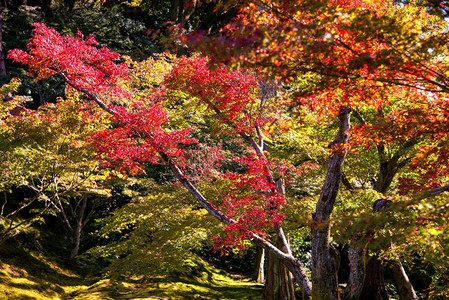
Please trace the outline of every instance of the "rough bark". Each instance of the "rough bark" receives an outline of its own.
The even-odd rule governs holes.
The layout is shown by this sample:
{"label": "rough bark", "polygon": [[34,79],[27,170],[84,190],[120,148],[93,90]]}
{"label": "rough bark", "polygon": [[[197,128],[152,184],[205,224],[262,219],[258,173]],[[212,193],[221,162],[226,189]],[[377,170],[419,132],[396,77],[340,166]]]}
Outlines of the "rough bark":
{"label": "rough bark", "polygon": [[[387,292],[384,279],[384,275],[383,264],[377,255],[372,255],[368,260],[366,265],[365,274],[365,279],[362,290],[360,295],[360,299],[386,300],[390,299]],[[378,213],[382,209],[387,208],[391,204],[391,200],[379,199],[374,202],[373,207],[373,214]]]}
{"label": "rough bark", "polygon": [[363,285],[365,278],[365,255],[364,251],[361,246],[357,244],[357,240],[353,239],[349,248],[348,253],[350,269],[349,280],[346,288],[344,292],[344,300],[356,300],[360,299],[360,295],[362,291]]}
{"label": "rough bark", "polygon": [[265,262],[266,258],[265,251],[264,249],[256,245],[257,253],[256,267],[253,275],[253,279],[258,283],[264,283],[265,281]]}
{"label": "rough bark", "polygon": [[384,275],[382,261],[375,255],[368,259],[365,272],[365,283],[369,282],[372,284],[365,284],[361,292],[360,299],[381,300],[390,299],[386,290],[384,282]]}
{"label": "rough bark", "polygon": [[277,273],[278,271],[278,260],[271,253],[267,253],[266,258],[266,264],[267,268],[266,279],[264,284],[264,288],[262,296],[262,300],[271,300],[278,299],[274,296],[278,294],[279,285],[278,282],[279,278]]}
{"label": "rough bark", "polygon": [[[365,272],[364,255],[363,250],[359,245],[351,246],[349,251],[350,267],[350,277],[344,296],[344,300],[371,299],[390,299],[386,291],[383,273],[383,262],[375,256],[369,258],[368,264]],[[400,260],[393,260],[390,265],[396,287],[401,300],[416,300],[418,299],[403,267]]]}
{"label": "rough bark", "polygon": [[345,107],[340,109],[339,116],[339,130],[334,141],[330,146],[332,153],[329,159],[327,172],[321,195],[316,208],[313,218],[315,224],[312,229],[312,283],[313,287],[312,294],[313,299],[327,300],[328,299],[340,299],[338,290],[337,261],[330,248],[330,230],[331,226],[330,219],[341,182],[343,164],[347,153],[346,145],[349,139],[350,121],[351,107]]}
{"label": "rough bark", "polygon": [[[283,264],[279,263],[279,261],[275,256],[268,252],[267,259],[267,276],[264,288],[262,299],[267,300],[295,300],[296,298],[294,288],[294,284],[293,277],[291,273]],[[285,252],[288,251],[286,246],[282,243],[281,239],[277,239],[277,247]]]}
{"label": "rough bark", "polygon": [[[410,140],[402,145],[396,153],[390,157],[386,154],[387,152],[384,145],[378,145],[377,149],[379,160],[379,172],[373,187],[375,191],[382,193],[387,192],[394,178],[399,170],[408,164],[409,160],[408,158],[403,158],[403,154],[413,147],[417,142],[416,140]],[[372,275],[365,280],[363,284],[363,290],[367,293],[376,293],[370,295],[375,299],[389,299],[386,289],[383,274]],[[415,294],[414,290],[409,281],[405,271],[398,269],[398,264],[392,264],[392,269],[393,273],[397,274],[396,283],[403,287],[406,286],[409,290],[405,293],[411,295]],[[381,261],[375,262],[372,260],[379,260],[374,256],[369,259],[368,263],[372,269],[378,269],[380,273],[380,266],[383,265]],[[378,202],[380,200],[377,200],[373,209],[373,213],[375,213],[384,207],[386,203]],[[376,203],[380,206],[376,208]],[[370,269],[370,273],[375,271]],[[358,269],[362,269],[360,265]],[[367,296],[371,294],[363,294]]]}

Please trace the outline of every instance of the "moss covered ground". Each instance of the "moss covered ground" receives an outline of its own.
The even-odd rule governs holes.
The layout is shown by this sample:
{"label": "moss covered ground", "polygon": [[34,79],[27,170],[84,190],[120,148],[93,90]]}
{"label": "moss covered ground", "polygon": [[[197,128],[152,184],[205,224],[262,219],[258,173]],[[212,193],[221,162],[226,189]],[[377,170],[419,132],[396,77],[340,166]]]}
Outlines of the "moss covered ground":
{"label": "moss covered ground", "polygon": [[[198,259],[196,263],[197,269],[192,273],[188,272],[189,268],[170,278],[127,278],[113,279],[109,278],[94,268],[88,266],[80,267],[67,266],[62,257],[56,253],[47,251],[34,240],[38,236],[29,234],[8,242],[0,246],[0,299],[18,299],[22,300],[31,299],[41,300],[54,299],[104,300],[111,299],[249,299],[260,299],[262,292],[262,287],[251,281],[239,276],[234,276],[216,268]],[[52,238],[53,244],[57,241]]]}

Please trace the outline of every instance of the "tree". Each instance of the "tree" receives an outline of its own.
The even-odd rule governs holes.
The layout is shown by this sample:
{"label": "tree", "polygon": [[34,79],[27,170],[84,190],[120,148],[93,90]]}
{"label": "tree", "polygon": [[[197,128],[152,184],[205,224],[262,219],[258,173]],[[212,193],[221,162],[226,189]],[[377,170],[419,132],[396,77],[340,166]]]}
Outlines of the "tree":
{"label": "tree", "polygon": [[[80,243],[81,230],[91,217],[101,199],[107,197],[109,193],[109,186],[102,184],[108,174],[107,170],[101,171],[98,163],[93,160],[91,143],[87,139],[93,130],[97,130],[102,126],[103,112],[79,101],[78,92],[68,89],[66,101],[56,104],[48,104],[35,111],[18,106],[21,100],[19,96],[2,106],[2,129],[0,133],[2,156],[0,161],[1,167],[2,187],[5,197],[2,207],[2,215],[1,222],[3,229],[1,242],[18,234],[47,213],[56,213],[62,218],[64,223],[70,231],[73,247],[69,259],[74,259],[78,254]],[[25,190],[25,199],[16,200],[16,205],[6,198],[7,190],[21,188]],[[26,208],[31,214],[21,214]]]}
{"label": "tree", "polygon": [[[117,59],[118,55],[114,54],[103,48],[99,50],[93,47],[95,43],[91,36],[86,42],[80,38],[62,37],[54,31],[41,24],[37,24],[34,37],[30,44],[31,54],[16,50],[9,54],[17,61],[29,64],[32,71],[36,71],[38,79],[58,74],[71,86],[85,93],[106,111],[114,116],[115,120],[121,124],[118,128],[100,132],[95,136],[99,142],[97,148],[100,153],[105,153],[109,161],[119,163],[119,167],[135,172],[142,169],[138,162],[164,162],[174,173],[178,179],[207,211],[230,227],[236,229],[246,237],[251,236],[262,246],[269,249],[293,271],[295,276],[302,285],[305,294],[310,294],[310,286],[303,270],[290,253],[284,253],[270,243],[251,229],[254,225],[259,226],[274,225],[286,246],[285,237],[279,224],[281,216],[277,212],[277,207],[284,199],[276,190],[275,184],[261,148],[252,137],[244,132],[249,129],[242,128],[241,134],[254,148],[257,152],[255,159],[248,158],[241,161],[253,172],[261,172],[267,176],[261,183],[259,194],[268,192],[269,196],[263,206],[270,205],[274,209],[266,211],[275,218],[270,221],[264,220],[252,225],[254,215],[247,219],[248,225],[243,217],[239,224],[221,211],[205,198],[185,175],[182,169],[186,167],[186,151],[177,145],[187,145],[196,143],[194,139],[188,138],[189,128],[166,132],[161,125],[167,123],[167,115],[159,101],[160,94],[157,89],[148,98],[132,104],[129,110],[122,106],[108,106],[101,97],[115,93],[126,97],[127,92],[114,84],[126,77],[126,66],[122,64],[114,64],[111,59]],[[216,76],[226,76],[235,86],[218,81],[223,87],[223,92],[233,93],[236,103],[229,102],[230,110],[224,102],[220,108],[227,109],[224,118],[236,118],[239,110],[243,110],[247,100],[255,101],[252,95],[254,79],[239,73],[226,74],[226,70],[221,69]],[[239,127],[252,120],[253,116],[247,115],[238,123]],[[196,62],[206,72],[205,63],[202,59]],[[260,121],[256,120],[255,126],[259,126],[263,120],[255,115]],[[239,88],[240,95],[233,92],[232,88]],[[213,96],[210,90],[205,95],[209,97]],[[237,241],[242,240],[242,236],[236,235]],[[204,73],[202,78],[206,79],[209,74]],[[250,175],[249,182],[254,181]],[[259,213],[265,213],[260,208]]]}

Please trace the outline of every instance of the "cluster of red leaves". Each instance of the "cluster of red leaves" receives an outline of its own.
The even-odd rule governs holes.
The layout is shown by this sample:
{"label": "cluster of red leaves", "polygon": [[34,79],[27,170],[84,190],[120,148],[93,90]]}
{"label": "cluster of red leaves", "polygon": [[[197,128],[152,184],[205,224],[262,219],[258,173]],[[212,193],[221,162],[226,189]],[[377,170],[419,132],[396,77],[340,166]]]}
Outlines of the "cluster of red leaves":
{"label": "cluster of red leaves", "polygon": [[161,103],[153,103],[149,101],[134,102],[129,109],[122,107],[115,107],[116,114],[113,121],[117,122],[117,127],[101,131],[93,135],[93,139],[97,148],[97,152],[102,156],[106,163],[106,166],[112,166],[120,170],[128,171],[132,174],[144,171],[144,167],[142,163],[161,163],[160,153],[163,153],[175,161],[181,167],[187,166],[186,155],[186,150],[180,148],[180,144],[196,144],[197,140],[189,137],[192,128],[188,128],[177,130],[168,130],[163,128],[164,124],[168,123],[168,116]]}
{"label": "cluster of red leaves", "polygon": [[[153,89],[151,97],[135,101],[127,107],[117,106],[101,107],[113,115],[110,128],[93,133],[89,141],[94,145],[95,151],[106,166],[135,174],[144,171],[145,164],[172,163],[184,170],[186,174],[202,169],[192,165],[192,159],[196,156],[189,153],[193,144],[198,145],[197,140],[190,137],[192,128],[176,129],[169,129],[169,116],[162,103],[167,95],[165,88]],[[38,80],[61,74],[70,86],[79,92],[87,93],[103,99],[118,97],[123,93],[120,87],[121,81],[128,79],[128,65],[114,63],[120,57],[106,48],[99,48],[93,37],[83,38],[81,34],[76,37],[60,36],[56,31],[41,24],[35,24],[34,36],[28,46],[28,53],[18,50],[11,51],[9,56],[16,61],[28,65]],[[166,87],[188,93],[197,98],[214,112],[219,122],[229,125],[230,132],[252,134],[267,121],[263,116],[257,101],[257,80],[255,76],[236,71],[229,71],[225,68],[207,69],[208,59],[196,57],[187,58],[183,57],[178,60],[166,80]],[[237,224],[229,226],[226,230],[230,235],[225,240],[227,245],[234,244],[247,238],[250,231],[263,234],[264,228],[276,225],[285,217],[279,212],[285,203],[285,198],[278,190],[270,174],[270,163],[263,158],[253,154],[254,158],[243,157],[235,159],[248,169],[244,174],[230,174],[224,175],[230,182],[229,190],[223,198],[221,209],[230,217],[238,220]],[[213,150],[203,169],[214,170],[217,166],[221,156],[218,150]],[[286,164],[278,163],[283,169],[279,173],[286,173]]]}
{"label": "cluster of red leaves", "polygon": [[215,247],[220,248],[224,246],[235,246],[244,248],[243,242],[251,237],[251,233],[255,233],[264,236],[266,235],[266,229],[280,223],[285,217],[281,212],[282,206],[286,203],[284,195],[280,193],[277,187],[269,180],[271,164],[265,159],[250,157],[242,157],[233,159],[248,169],[243,173],[229,173],[221,175],[230,180],[230,184],[227,190],[223,194],[221,210],[225,212],[228,217],[236,219],[236,223],[226,227],[224,237],[215,237]]}
{"label": "cluster of red leaves", "polygon": [[166,79],[167,87],[171,89],[189,93],[189,94],[198,98],[201,103],[206,104],[213,114],[217,114],[220,122],[231,125],[236,133],[252,133],[255,125],[261,127],[270,120],[261,116],[257,102],[257,80],[254,75],[238,71],[230,71],[224,67],[218,67],[212,70],[208,66],[208,58],[194,56],[192,57],[183,57],[176,61],[171,72]]}
{"label": "cluster of red leaves", "polygon": [[48,78],[54,75],[59,74],[67,77],[67,80],[78,88],[83,89],[93,94],[104,93],[111,95],[119,96],[127,93],[116,84],[128,77],[128,65],[115,62],[120,59],[119,54],[115,53],[104,47],[98,48],[98,44],[92,35],[85,38],[79,31],[76,37],[68,36],[62,36],[56,31],[41,23],[34,23],[34,34],[27,46],[28,52],[16,49],[9,51],[8,57],[19,63],[28,65],[30,72],[36,75],[36,80]]}

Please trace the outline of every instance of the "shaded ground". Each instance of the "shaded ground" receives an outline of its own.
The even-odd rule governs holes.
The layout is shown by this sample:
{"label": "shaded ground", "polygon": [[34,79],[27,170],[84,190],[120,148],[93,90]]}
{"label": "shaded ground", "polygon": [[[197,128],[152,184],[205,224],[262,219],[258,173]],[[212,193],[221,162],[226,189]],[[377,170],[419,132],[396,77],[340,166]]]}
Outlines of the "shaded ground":
{"label": "shaded ground", "polygon": [[33,299],[39,300],[56,299],[100,300],[117,299],[157,299],[157,297],[167,299],[260,299],[262,292],[262,287],[248,280],[234,277],[205,263],[199,276],[194,276],[190,274],[182,274],[175,279],[153,278],[145,282],[141,280],[113,280],[85,274],[76,273],[58,264],[58,260],[31,250],[15,242],[0,246],[0,299],[18,299],[22,300]]}

